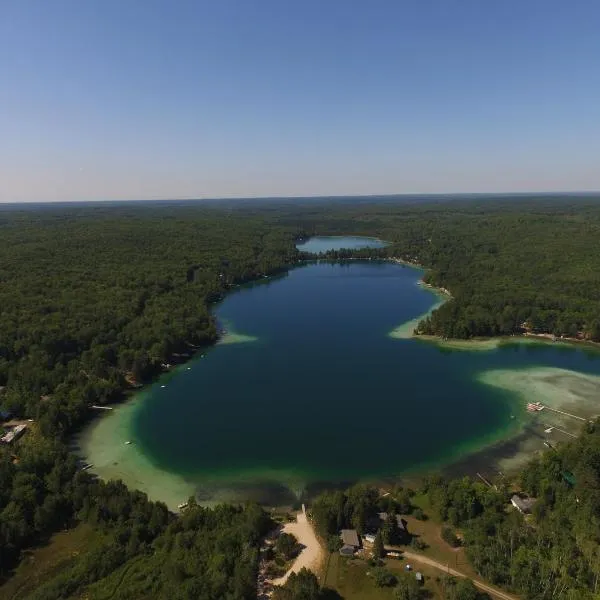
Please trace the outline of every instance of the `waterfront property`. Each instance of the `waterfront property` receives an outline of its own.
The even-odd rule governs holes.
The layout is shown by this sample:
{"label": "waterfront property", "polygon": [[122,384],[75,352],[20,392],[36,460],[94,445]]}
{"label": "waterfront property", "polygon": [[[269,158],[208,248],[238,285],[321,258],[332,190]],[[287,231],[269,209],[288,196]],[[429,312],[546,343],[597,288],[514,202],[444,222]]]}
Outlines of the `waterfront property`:
{"label": "waterfront property", "polygon": [[340,531],[340,535],[342,543],[342,546],[339,551],[342,556],[352,556],[360,547],[360,542],[358,534],[356,530],[352,529],[345,529]]}
{"label": "waterfront property", "polygon": [[24,434],[27,428],[27,425],[23,423],[15,426],[9,429],[5,434],[0,437],[0,443],[10,444],[15,441]]}
{"label": "waterfront property", "polygon": [[516,494],[511,497],[511,503],[517,510],[523,514],[530,514],[536,502],[536,498],[526,497],[522,497]]}

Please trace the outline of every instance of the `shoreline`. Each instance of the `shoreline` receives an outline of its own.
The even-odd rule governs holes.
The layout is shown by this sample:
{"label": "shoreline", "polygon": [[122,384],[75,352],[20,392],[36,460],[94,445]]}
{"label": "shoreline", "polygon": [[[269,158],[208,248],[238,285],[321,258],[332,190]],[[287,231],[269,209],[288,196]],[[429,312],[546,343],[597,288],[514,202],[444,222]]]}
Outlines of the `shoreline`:
{"label": "shoreline", "polygon": [[[424,313],[403,323],[391,331],[388,336],[397,339],[413,339],[434,344],[442,348],[451,350],[478,351],[484,351],[493,350],[503,345],[536,343],[543,344],[547,343],[558,344],[562,343],[573,346],[585,347],[600,351],[600,342],[573,337],[561,336],[556,336],[550,333],[535,333],[528,331],[521,334],[487,337],[474,337],[466,339],[458,338],[445,338],[441,336],[426,334],[419,334],[414,332],[420,321],[429,316],[447,301],[453,298],[451,291],[444,287],[437,287],[425,282],[421,278],[417,285],[431,292],[440,300]],[[397,257],[389,257],[386,261],[412,268],[428,271],[426,267],[417,262]]]}
{"label": "shoreline", "polygon": [[[220,501],[240,501],[236,496],[242,496],[244,491],[259,494],[271,483],[288,488],[295,478],[287,471],[284,477],[276,476],[272,483],[261,477],[255,479],[254,474],[247,474],[227,480],[228,475],[213,477],[209,475],[200,484],[190,481],[151,462],[134,443],[125,445],[133,435],[130,425],[137,403],[142,401],[150,389],[198,361],[202,352],[222,344],[256,341],[258,338],[228,330],[220,333],[215,342],[201,348],[194,348],[194,352],[179,364],[162,371],[157,378],[140,388],[128,390],[123,401],[114,404],[116,410],[108,412],[114,416],[129,407],[129,414],[122,415],[115,421],[105,415],[88,423],[76,436],[82,447],[88,444],[96,431],[105,446],[112,446],[112,454],[108,450],[102,463],[89,453],[83,453],[97,464],[91,470],[104,479],[115,479],[115,466],[118,475],[130,488],[143,490],[151,499],[165,501],[172,511],[192,494],[201,498],[200,502],[205,505]],[[506,343],[546,343],[552,341],[542,335],[464,340],[446,340],[433,336],[415,335],[413,326],[453,296],[444,288],[437,288],[420,280],[417,285],[436,296],[439,300],[425,313],[397,327],[388,335],[401,339],[415,339],[438,345],[443,348],[468,351],[495,349]],[[440,472],[451,472],[453,466],[472,461],[499,446],[509,445],[523,434],[529,420],[509,425],[489,436],[489,441],[483,440],[473,449],[458,449],[451,460],[429,466],[424,465],[397,475],[396,480],[419,473]],[[426,271],[422,265],[396,257],[379,259],[380,260]],[[115,440],[113,425],[121,425],[122,436]],[[289,269],[304,266],[308,262],[304,261],[289,265]],[[262,283],[263,277],[243,284]],[[292,494],[306,491],[306,486],[301,490],[289,490]],[[333,259],[332,262],[344,262],[350,259]],[[226,485],[218,486],[220,478]],[[105,428],[100,427],[102,422],[106,423]],[[516,398],[519,392],[512,391]],[[226,291],[236,291],[237,287]]]}

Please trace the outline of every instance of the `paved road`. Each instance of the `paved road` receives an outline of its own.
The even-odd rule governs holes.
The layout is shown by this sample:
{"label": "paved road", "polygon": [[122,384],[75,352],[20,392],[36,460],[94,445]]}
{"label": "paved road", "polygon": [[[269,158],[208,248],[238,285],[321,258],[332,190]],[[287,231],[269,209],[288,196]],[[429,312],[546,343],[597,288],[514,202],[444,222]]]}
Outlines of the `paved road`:
{"label": "paved road", "polygon": [[[402,551],[403,557],[410,561],[428,565],[456,577],[461,577],[466,578],[466,575],[428,557],[410,552],[406,551]],[[499,590],[473,578],[474,585],[480,589],[496,598],[503,600],[519,600],[518,597]]]}

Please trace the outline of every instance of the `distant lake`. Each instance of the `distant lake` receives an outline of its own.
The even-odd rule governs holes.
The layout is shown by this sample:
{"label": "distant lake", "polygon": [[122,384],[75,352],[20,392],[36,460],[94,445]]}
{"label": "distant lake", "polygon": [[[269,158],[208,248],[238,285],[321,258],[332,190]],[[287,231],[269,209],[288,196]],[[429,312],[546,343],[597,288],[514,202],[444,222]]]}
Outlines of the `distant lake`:
{"label": "distant lake", "polygon": [[371,248],[382,248],[388,245],[385,241],[380,240],[376,238],[372,238],[353,236],[321,236],[309,238],[298,243],[296,246],[299,250],[316,254],[332,250],[350,249]]}
{"label": "distant lake", "polygon": [[[439,299],[418,284],[423,271],[383,261],[319,262],[292,269],[285,275],[238,288],[214,309],[227,332],[222,343],[162,378],[132,401],[93,424],[81,438],[82,451],[102,477],[118,477],[173,505],[191,491],[204,501],[252,498],[282,503],[320,486],[363,480],[381,481],[455,464],[492,443],[522,435],[525,427],[535,428],[533,451],[543,450],[543,429],[556,422],[549,411],[536,418],[525,411],[525,396],[504,387],[506,381],[534,386],[532,400],[545,400],[566,381],[578,389],[589,388],[589,398],[597,398],[596,376],[600,374],[599,355],[562,345],[542,344],[510,344],[486,351],[452,351],[419,340],[395,339],[388,334],[398,326],[426,312]],[[329,248],[355,247],[361,238],[312,238],[301,247],[314,253]],[[581,423],[574,421],[561,426],[575,432]],[[363,244],[384,244],[379,240],[362,239]],[[503,374],[495,384],[494,373]]]}

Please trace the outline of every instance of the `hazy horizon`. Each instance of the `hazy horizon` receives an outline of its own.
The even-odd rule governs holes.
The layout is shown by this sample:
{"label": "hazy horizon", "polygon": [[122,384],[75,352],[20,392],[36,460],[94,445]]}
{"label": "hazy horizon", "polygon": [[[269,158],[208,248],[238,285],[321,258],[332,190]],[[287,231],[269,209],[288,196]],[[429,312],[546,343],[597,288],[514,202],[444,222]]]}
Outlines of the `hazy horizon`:
{"label": "hazy horizon", "polygon": [[446,194],[593,193],[600,190],[600,129],[599,4],[592,0],[519,2],[512,0],[493,5],[467,0],[459,3],[380,0],[361,2],[307,0],[302,4],[247,0],[126,2],[32,1],[4,6],[0,29],[0,66],[6,83],[0,91],[0,203],[69,201],[264,198]]}

